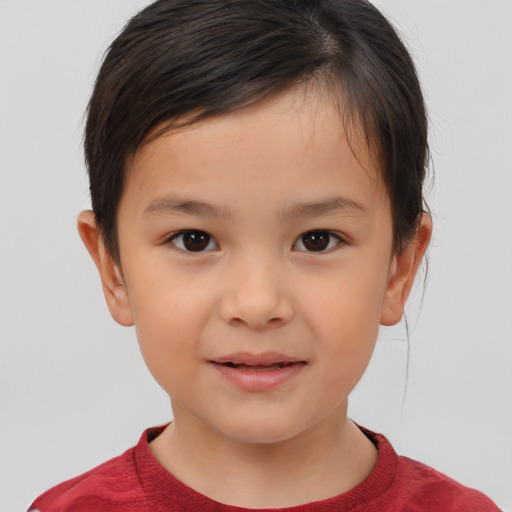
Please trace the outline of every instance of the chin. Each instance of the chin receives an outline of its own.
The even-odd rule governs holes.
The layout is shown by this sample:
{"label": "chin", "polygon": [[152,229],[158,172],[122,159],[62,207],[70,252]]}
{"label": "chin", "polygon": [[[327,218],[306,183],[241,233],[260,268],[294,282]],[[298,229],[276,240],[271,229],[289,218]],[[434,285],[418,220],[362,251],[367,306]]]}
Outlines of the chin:
{"label": "chin", "polygon": [[272,418],[271,420],[259,419],[251,417],[248,422],[247,418],[232,422],[228,425],[223,425],[218,428],[220,433],[234,441],[245,444],[268,444],[266,445],[281,443],[289,440],[295,437],[308,428],[304,425],[300,425],[296,422],[292,422],[288,417],[285,421],[280,421],[276,418]]}

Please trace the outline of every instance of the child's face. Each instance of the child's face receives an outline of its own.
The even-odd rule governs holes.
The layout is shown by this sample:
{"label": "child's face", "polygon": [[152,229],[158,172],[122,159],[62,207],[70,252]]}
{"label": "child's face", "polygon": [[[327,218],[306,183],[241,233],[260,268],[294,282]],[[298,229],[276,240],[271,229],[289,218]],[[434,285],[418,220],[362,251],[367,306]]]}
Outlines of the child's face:
{"label": "child's face", "polygon": [[[400,257],[393,253],[392,217],[388,195],[367,149],[360,147],[356,159],[344,136],[338,110],[314,90],[295,89],[258,105],[163,136],[139,150],[128,172],[118,212],[118,229],[121,263],[117,277],[122,283],[109,282],[108,269],[102,273],[110,309],[116,319],[123,324],[135,323],[142,353],[152,374],[173,400],[176,422],[193,421],[235,440],[250,442],[274,442],[292,437],[322,422],[345,415],[347,396],[362,375],[370,359],[381,323],[391,324],[399,320],[408,287]],[[269,366],[255,370],[228,363]],[[293,363],[282,369],[280,363]]]}

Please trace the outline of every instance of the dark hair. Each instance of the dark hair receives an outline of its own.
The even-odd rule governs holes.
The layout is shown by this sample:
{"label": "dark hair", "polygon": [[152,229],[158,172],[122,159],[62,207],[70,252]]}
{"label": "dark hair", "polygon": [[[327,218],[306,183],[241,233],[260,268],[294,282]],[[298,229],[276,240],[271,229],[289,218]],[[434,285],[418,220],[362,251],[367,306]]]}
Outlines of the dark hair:
{"label": "dark hair", "polygon": [[116,212],[123,188],[126,162],[157,127],[165,127],[156,134],[176,126],[187,114],[187,124],[234,111],[299,83],[322,80],[328,91],[340,97],[345,126],[355,128],[375,151],[392,205],[395,249],[399,250],[416,232],[420,212],[424,212],[423,185],[428,159],[426,112],[420,86],[411,57],[393,28],[383,15],[367,0],[158,0],[131,19],[109,48],[96,81],[88,109],[85,137],[85,148],[93,210],[107,248],[116,261],[120,259],[116,225]]}

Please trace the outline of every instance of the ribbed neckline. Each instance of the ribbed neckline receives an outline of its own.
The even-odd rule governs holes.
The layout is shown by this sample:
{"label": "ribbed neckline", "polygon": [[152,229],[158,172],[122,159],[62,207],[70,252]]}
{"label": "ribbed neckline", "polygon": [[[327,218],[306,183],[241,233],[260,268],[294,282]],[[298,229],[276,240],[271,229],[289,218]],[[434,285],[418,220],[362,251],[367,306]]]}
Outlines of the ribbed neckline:
{"label": "ribbed neckline", "polygon": [[154,439],[166,428],[164,426],[147,429],[142,435],[139,442],[135,448],[135,460],[140,479],[145,492],[147,500],[154,512],[168,512],[170,502],[182,503],[189,506],[193,504],[196,509],[206,512],[211,511],[238,512],[258,510],[268,512],[272,511],[289,512],[323,512],[327,510],[341,510],[348,511],[370,502],[383,494],[391,486],[396,474],[398,462],[398,457],[390,443],[383,435],[375,433],[359,426],[360,430],[371,440],[378,450],[378,456],[376,464],[370,475],[360,484],[350,491],[328,499],[297,506],[275,509],[250,509],[221,504],[201,494],[180,481],[160,465],[149,449],[149,442]]}

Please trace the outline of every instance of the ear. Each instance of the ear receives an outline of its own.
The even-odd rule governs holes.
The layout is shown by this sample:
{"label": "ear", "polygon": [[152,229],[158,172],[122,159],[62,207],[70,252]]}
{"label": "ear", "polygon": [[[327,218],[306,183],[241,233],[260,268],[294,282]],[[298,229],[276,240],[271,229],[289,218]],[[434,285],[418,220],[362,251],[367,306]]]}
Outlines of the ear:
{"label": "ear", "polygon": [[82,240],[98,269],[100,276],[104,293],[108,307],[113,318],[120,324],[124,326],[130,326],[134,324],[132,310],[121,267],[114,260],[106,248],[101,235],[96,225],[95,217],[92,211],[87,210],[80,213],[77,222],[78,231]]}
{"label": "ear", "polygon": [[432,221],[429,214],[424,213],[421,216],[420,224],[412,240],[404,247],[400,253],[394,255],[390,268],[390,273],[381,314],[380,324],[388,326],[398,324],[403,315],[405,303],[409,295],[418,269],[429,243],[432,232]]}

